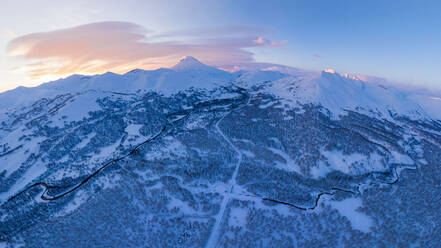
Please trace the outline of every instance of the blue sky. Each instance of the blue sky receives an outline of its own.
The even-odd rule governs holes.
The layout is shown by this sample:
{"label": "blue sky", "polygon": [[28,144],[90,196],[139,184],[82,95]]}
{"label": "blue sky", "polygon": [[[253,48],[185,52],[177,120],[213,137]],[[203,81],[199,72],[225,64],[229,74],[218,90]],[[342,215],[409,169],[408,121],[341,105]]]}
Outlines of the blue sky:
{"label": "blue sky", "polygon": [[[101,64],[108,59],[108,52],[115,50],[110,47],[102,59],[99,54],[89,55],[95,60],[89,61],[68,55],[56,60],[52,59],[53,54],[34,51],[33,55],[11,51],[11,45],[34,44],[37,36],[40,47],[54,47],[53,42],[61,40],[60,46],[72,52],[72,46],[64,39],[60,39],[60,35],[69,32],[78,35],[85,29],[78,29],[57,33],[57,31],[97,22],[113,22],[105,25],[96,25],[97,35],[88,39],[94,39],[102,35],[100,29],[109,28],[115,22],[125,23],[122,28],[142,27],[147,35],[142,39],[149,39],[154,35],[165,38],[155,40],[154,48],[142,46],[132,51],[150,58],[136,63],[128,63],[129,57],[114,68],[110,62],[104,67],[96,67],[97,72],[106,69],[121,72],[135,66],[150,68],[154,64],[168,66],[175,57],[189,51],[201,56],[203,61],[216,65],[225,65],[226,61],[246,63],[254,61],[280,64],[317,71],[332,67],[338,72],[379,76],[392,80],[432,88],[441,88],[439,73],[441,66],[441,2],[437,1],[227,1],[73,1],[33,1],[7,0],[2,2],[0,29],[0,91],[13,88],[19,85],[33,85],[71,73],[92,72],[71,63]],[[48,65],[56,65],[70,63],[60,73],[54,73]],[[37,74],[30,72],[29,65],[35,63],[46,67]],[[156,51],[157,42],[162,42],[159,50],[170,49],[165,53],[150,57],[150,51]],[[130,48],[135,41],[128,39],[112,45]],[[45,33],[19,40],[23,36],[41,32]],[[221,33],[231,31],[228,36]],[[172,53],[169,45],[173,41]],[[105,33],[110,37],[115,33]],[[222,55],[223,59],[214,59]],[[260,37],[265,42],[258,42]]]}

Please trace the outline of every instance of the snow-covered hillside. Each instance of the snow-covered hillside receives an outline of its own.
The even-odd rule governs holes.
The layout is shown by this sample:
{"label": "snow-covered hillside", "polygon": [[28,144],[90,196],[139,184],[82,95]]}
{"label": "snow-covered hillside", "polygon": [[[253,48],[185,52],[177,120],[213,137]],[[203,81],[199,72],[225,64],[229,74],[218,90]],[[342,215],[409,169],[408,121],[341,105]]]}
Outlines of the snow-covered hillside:
{"label": "snow-covered hillside", "polygon": [[382,81],[366,82],[357,77],[333,72],[314,73],[297,70],[292,74],[269,70],[227,72],[201,63],[193,57],[185,57],[172,68],[147,71],[137,69],[121,75],[112,73],[90,76],[75,75],[32,88],[21,87],[0,94],[0,245],[35,247],[371,247],[377,245],[386,247],[403,246],[438,247],[441,233],[440,196],[439,181],[441,177],[441,97],[430,93],[414,93],[398,90]]}
{"label": "snow-covered hillside", "polygon": [[281,97],[293,102],[320,104],[331,112],[336,118],[347,110],[359,110],[388,118],[394,114],[410,116],[414,118],[430,118],[441,119],[441,105],[440,96],[415,95],[402,92],[390,86],[383,84],[365,82],[353,76],[324,71],[319,74],[306,73],[302,74],[297,70],[296,76],[274,71],[242,71],[231,73],[212,67],[203,64],[191,56],[186,56],[170,69],[163,68],[151,71],[136,69],[122,75],[109,72],[101,75],[90,76],[74,75],[67,78],[47,83],[37,87],[28,88],[22,87],[0,94],[0,105],[2,109],[29,104],[41,98],[54,96],[60,94],[82,92],[89,90],[95,90],[124,93],[131,93],[153,91],[168,95],[192,88],[210,90],[218,86],[229,85],[233,83],[243,87],[250,87],[258,85],[264,82],[272,85],[272,92]]}
{"label": "snow-covered hillside", "polygon": [[385,118],[392,120],[394,115],[404,115],[414,119],[424,118],[431,119],[441,119],[441,108],[437,109],[427,105],[436,104],[441,107],[434,97],[411,94],[407,94],[387,85],[365,82],[355,78],[346,77],[336,73],[331,73],[323,71],[319,77],[308,78],[300,77],[285,77],[279,80],[271,82],[271,91],[278,96],[294,103],[298,102],[301,104],[309,103],[314,104],[319,104],[331,112],[334,118],[345,114],[347,109],[360,112],[370,115]]}

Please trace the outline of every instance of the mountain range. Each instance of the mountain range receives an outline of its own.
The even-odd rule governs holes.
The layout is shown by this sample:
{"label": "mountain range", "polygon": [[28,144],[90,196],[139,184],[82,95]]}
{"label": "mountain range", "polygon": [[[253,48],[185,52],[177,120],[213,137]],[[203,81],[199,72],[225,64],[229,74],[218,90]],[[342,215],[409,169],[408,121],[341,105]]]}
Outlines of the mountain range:
{"label": "mountain range", "polygon": [[360,77],[328,71],[318,73],[298,70],[291,74],[272,70],[239,71],[229,72],[205,65],[192,57],[185,57],[174,66],[150,71],[138,69],[122,74],[108,73],[90,76],[76,75],[30,88],[21,87],[0,94],[0,247],[186,247],[439,247],[441,232],[441,189],[441,98],[435,94],[406,91],[392,86],[383,80],[365,81]]}

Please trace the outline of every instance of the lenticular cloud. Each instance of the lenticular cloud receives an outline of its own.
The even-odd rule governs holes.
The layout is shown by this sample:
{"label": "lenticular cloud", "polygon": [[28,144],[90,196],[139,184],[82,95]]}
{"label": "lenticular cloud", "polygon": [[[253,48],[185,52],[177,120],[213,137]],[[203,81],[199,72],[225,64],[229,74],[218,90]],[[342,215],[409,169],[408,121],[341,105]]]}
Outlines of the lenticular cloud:
{"label": "lenticular cloud", "polygon": [[165,33],[157,33],[148,30],[136,24],[127,22],[100,22],[47,32],[35,33],[19,37],[10,42],[7,49],[8,55],[22,57],[28,61],[24,68],[33,80],[48,75],[66,75],[76,73],[93,74],[108,71],[122,73],[134,68],[151,69],[171,65],[178,58],[188,54],[196,56],[206,63],[212,65],[227,65],[233,63],[244,64],[253,62],[253,54],[245,49],[251,47],[282,47],[287,41],[276,42],[262,37],[262,35],[268,34],[268,30],[252,27],[226,27],[220,28],[220,33],[210,29],[190,30]]}

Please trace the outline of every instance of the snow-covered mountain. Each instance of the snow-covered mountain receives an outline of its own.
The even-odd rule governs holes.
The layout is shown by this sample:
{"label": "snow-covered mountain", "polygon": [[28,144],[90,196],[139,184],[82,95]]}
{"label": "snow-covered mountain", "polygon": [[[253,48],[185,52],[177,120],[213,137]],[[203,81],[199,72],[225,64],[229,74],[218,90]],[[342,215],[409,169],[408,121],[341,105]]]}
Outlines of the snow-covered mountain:
{"label": "snow-covered mountain", "polygon": [[20,87],[0,94],[0,241],[0,245],[35,247],[326,247],[383,247],[408,246],[435,247],[439,245],[441,213],[437,210],[441,204],[439,184],[441,177],[441,98],[435,95],[404,92],[381,82],[365,82],[358,77],[332,72],[313,73],[296,70],[295,74],[261,70],[229,72],[205,65],[192,57],[186,57],[170,69],[134,70],[122,75],[112,73],[90,76],[75,75],[31,88]]}
{"label": "snow-covered mountain", "polygon": [[[359,108],[388,117],[391,111],[397,114],[412,116],[416,114],[415,118],[423,117],[441,119],[441,111],[433,111],[441,106],[440,96],[434,96],[407,94],[391,87],[380,84],[364,82],[356,77],[345,74],[341,75],[337,73],[323,71],[320,75],[308,73],[294,76],[275,71],[242,71],[231,73],[212,67],[203,64],[191,56],[187,56],[169,69],[163,68],[151,71],[136,69],[122,75],[109,72],[101,75],[90,76],[74,75],[67,78],[47,83],[37,87],[26,88],[22,87],[0,94],[0,105],[2,109],[30,104],[41,98],[67,93],[75,93],[90,90],[97,90],[107,92],[132,93],[153,91],[167,95],[191,88],[203,90],[211,90],[217,87],[236,83],[243,88],[251,87],[263,82],[271,82],[272,92],[294,102],[298,100],[304,104],[306,100],[310,103],[321,105],[337,115],[344,113],[344,109],[354,109]],[[431,105],[435,105],[438,107],[426,108]],[[297,87],[300,92],[293,92]]]}
{"label": "snow-covered mountain", "polygon": [[50,97],[58,94],[80,92],[90,90],[111,91],[123,93],[134,93],[140,91],[156,91],[165,94],[170,94],[193,87],[198,88],[211,89],[220,84],[224,84],[232,79],[233,75],[225,71],[220,70],[216,68],[207,66],[201,63],[193,57],[185,57],[170,69],[163,68],[151,71],[136,69],[122,75],[109,72],[104,74],[92,76],[75,75],[59,80],[47,83],[37,87],[28,88],[22,87],[0,94],[0,107],[5,108],[19,104],[28,104],[43,97]]}

